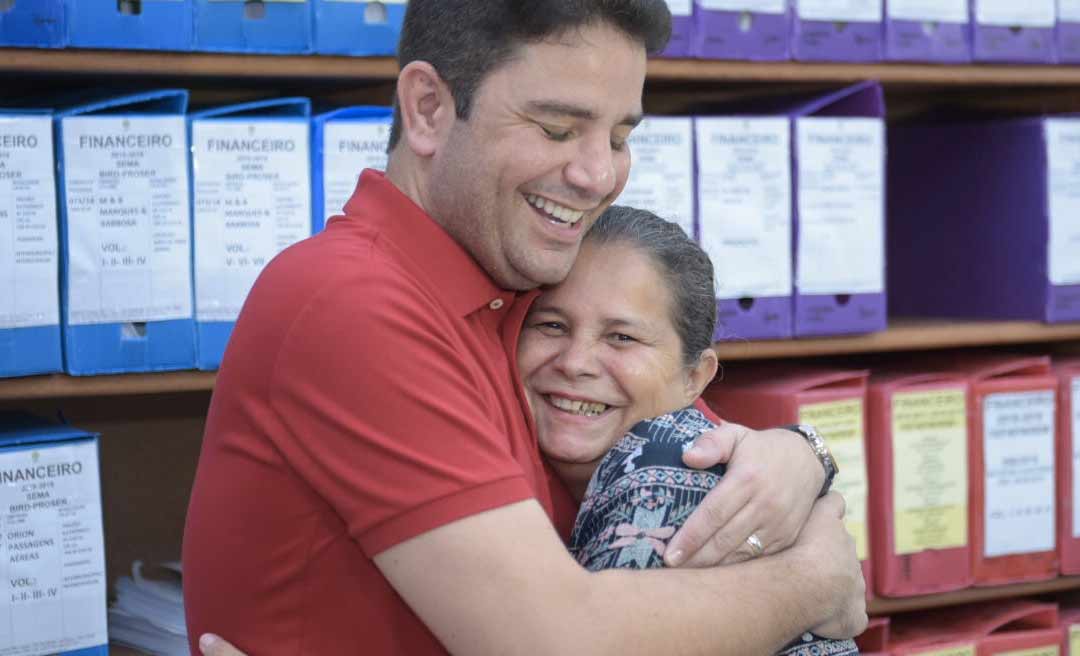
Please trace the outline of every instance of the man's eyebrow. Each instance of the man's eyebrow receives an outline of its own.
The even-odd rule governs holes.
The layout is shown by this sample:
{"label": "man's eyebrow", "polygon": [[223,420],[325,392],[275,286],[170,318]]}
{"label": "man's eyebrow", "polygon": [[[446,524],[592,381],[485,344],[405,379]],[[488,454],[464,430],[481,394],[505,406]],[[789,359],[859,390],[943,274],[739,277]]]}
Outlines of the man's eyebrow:
{"label": "man's eyebrow", "polygon": [[[595,112],[588,108],[566,102],[538,100],[528,102],[527,107],[531,112],[556,116],[565,116],[585,120],[597,120],[598,116]],[[635,128],[642,120],[642,113],[633,113],[624,117],[618,124]]]}

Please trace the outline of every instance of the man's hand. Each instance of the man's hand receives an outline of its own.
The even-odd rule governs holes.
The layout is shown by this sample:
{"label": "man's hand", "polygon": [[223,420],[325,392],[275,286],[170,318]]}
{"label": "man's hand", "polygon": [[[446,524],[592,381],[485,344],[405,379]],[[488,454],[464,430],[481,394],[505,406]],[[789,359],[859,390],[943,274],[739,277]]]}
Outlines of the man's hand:
{"label": "man's hand", "polygon": [[204,634],[200,636],[199,645],[200,651],[203,656],[246,656],[245,654],[223,639],[213,634]]}
{"label": "man's hand", "polygon": [[738,562],[754,556],[746,539],[753,534],[760,540],[766,554],[772,554],[794,544],[824,483],[824,470],[805,438],[787,428],[755,431],[738,424],[727,422],[699,436],[694,446],[684,454],[684,463],[691,467],[702,469],[724,462],[729,466],[717,487],[710,492],[669,543],[665,560],[669,566],[703,567]]}
{"label": "man's hand", "polygon": [[842,496],[832,491],[815,504],[804,528],[792,550],[801,552],[801,557],[806,560],[807,566],[825,577],[825,583],[820,589],[822,603],[835,609],[829,621],[812,629],[813,632],[824,637],[839,639],[852,638],[865,630],[868,622],[866,611],[866,590],[861,567],[856,554],[855,540],[846,529],[843,520],[845,505]]}

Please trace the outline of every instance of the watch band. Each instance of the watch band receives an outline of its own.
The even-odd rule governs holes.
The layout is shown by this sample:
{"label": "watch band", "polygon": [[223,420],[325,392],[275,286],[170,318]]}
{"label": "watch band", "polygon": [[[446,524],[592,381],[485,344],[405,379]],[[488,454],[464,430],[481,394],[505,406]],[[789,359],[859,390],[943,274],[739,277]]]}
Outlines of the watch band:
{"label": "watch band", "polygon": [[795,424],[781,427],[802,435],[814,452],[825,472],[825,480],[818,496],[819,498],[827,494],[839,469],[837,464],[823,437],[814,426],[807,424]]}

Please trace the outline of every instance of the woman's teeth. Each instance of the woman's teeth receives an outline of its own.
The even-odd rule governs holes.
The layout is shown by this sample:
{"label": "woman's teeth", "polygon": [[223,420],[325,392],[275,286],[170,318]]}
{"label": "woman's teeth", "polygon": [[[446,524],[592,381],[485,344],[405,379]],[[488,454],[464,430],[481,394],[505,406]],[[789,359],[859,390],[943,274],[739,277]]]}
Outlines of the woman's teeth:
{"label": "woman's teeth", "polygon": [[553,396],[547,396],[552,405],[564,411],[585,416],[596,416],[603,413],[609,406],[603,403],[574,400]]}
{"label": "woman's teeth", "polygon": [[526,197],[528,203],[541,210],[560,222],[572,225],[576,224],[584,215],[585,211],[575,210],[557,204],[551,201],[529,193]]}

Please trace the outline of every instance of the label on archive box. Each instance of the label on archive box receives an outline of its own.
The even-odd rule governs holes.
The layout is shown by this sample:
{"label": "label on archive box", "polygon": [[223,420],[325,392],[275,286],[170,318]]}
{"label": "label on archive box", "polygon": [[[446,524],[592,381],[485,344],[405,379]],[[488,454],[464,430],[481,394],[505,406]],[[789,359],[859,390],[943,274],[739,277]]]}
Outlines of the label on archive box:
{"label": "label on archive box", "polygon": [[805,117],[796,119],[798,175],[798,208],[799,234],[796,263],[796,285],[800,294],[880,293],[884,291],[884,123],[878,118],[836,118]]}
{"label": "label on archive box", "polygon": [[306,121],[208,119],[195,121],[192,125],[195,213],[196,318],[200,321],[235,321],[253,283],[266,264],[284,248],[311,235],[309,127]]}
{"label": "label on archive box", "polygon": [[843,495],[846,505],[844,523],[855,539],[857,556],[860,561],[869,558],[867,520],[867,499],[868,489],[864,437],[864,404],[860,398],[842,401],[808,404],[799,407],[799,422],[814,425],[828,440],[829,447],[836,461],[839,471],[832,488]]}
{"label": "label on archive box", "polygon": [[1048,645],[1040,647],[1016,650],[1005,652],[997,652],[997,656],[1060,656],[1060,646],[1056,645]]}
{"label": "label on archive box", "polygon": [[718,298],[789,296],[792,288],[791,243],[792,236],[790,121],[784,117],[762,118],[695,118],[698,171],[698,210],[700,229],[699,241],[714,263]]}
{"label": "label on archive box", "polygon": [[341,214],[345,205],[354,192],[360,173],[367,168],[385,171],[388,159],[387,150],[391,123],[339,120],[327,122],[324,127],[323,152],[323,192],[324,202],[323,219]]}
{"label": "label on archive box", "polygon": [[704,9],[714,11],[746,11],[755,13],[776,14],[782,14],[788,9],[785,0],[702,0],[701,5]]}
{"label": "label on archive box", "polygon": [[895,537],[894,554],[905,555],[932,549],[945,549],[965,546],[968,541],[968,477],[966,396],[962,388],[896,393],[892,399],[893,496]]}
{"label": "label on archive box", "polygon": [[1058,0],[1058,22],[1080,22],[1080,0]]}
{"label": "label on archive box", "polygon": [[68,320],[73,325],[182,319],[191,317],[190,219],[186,132],[182,116],[81,116],[62,119],[68,253]]}
{"label": "label on archive box", "polygon": [[1052,285],[1071,285],[1080,284],[1080,216],[1080,119],[1066,119],[1045,119],[1045,135],[1048,164],[1049,227],[1048,276]]}
{"label": "label on archive box", "polygon": [[97,446],[93,440],[50,445],[38,445],[0,452],[0,525],[4,529],[0,546],[0,576],[5,588],[0,598],[0,654],[26,656],[70,651],[106,644],[106,578]]}
{"label": "label on archive box", "polygon": [[1071,381],[1071,414],[1072,444],[1072,476],[1073,487],[1072,491],[1073,505],[1073,538],[1080,538],[1080,377],[1074,377]]}
{"label": "label on archive box", "polygon": [[799,18],[803,20],[868,22],[882,22],[883,0],[796,0],[796,5]]}
{"label": "label on archive box", "polygon": [[52,118],[48,116],[0,116],[0,329],[55,325],[59,324],[58,247]]}
{"label": "label on archive box", "polygon": [[936,650],[932,648],[926,651],[922,651],[918,652],[918,656],[976,656],[976,651],[974,643],[969,645],[954,646]]}
{"label": "label on archive box", "polygon": [[1055,0],[1026,0],[1022,2],[1015,0],[975,0],[975,19],[977,24],[994,26],[1015,27],[1050,28],[1054,27],[1056,19]]}
{"label": "label on archive box", "polygon": [[954,23],[965,23],[969,21],[968,0],[889,0],[886,10],[890,19],[913,21],[924,21]]}
{"label": "label on archive box", "polygon": [[666,3],[668,6],[670,13],[674,16],[690,16],[692,13],[692,0],[667,0]]}
{"label": "label on archive box", "polygon": [[626,205],[648,210],[665,219],[678,223],[690,237],[695,235],[693,216],[694,200],[692,119],[688,117],[645,117],[631,134],[628,141],[633,161],[626,186],[616,202],[621,205]]}
{"label": "label on archive box", "polygon": [[1068,627],[1069,652],[1069,656],[1080,656],[1080,624],[1073,624]]}
{"label": "label on archive box", "polygon": [[990,394],[985,397],[983,410],[985,482],[985,557],[993,557],[1014,554],[1051,551],[1055,544],[1055,481],[1054,477],[1055,395],[1053,390]]}

